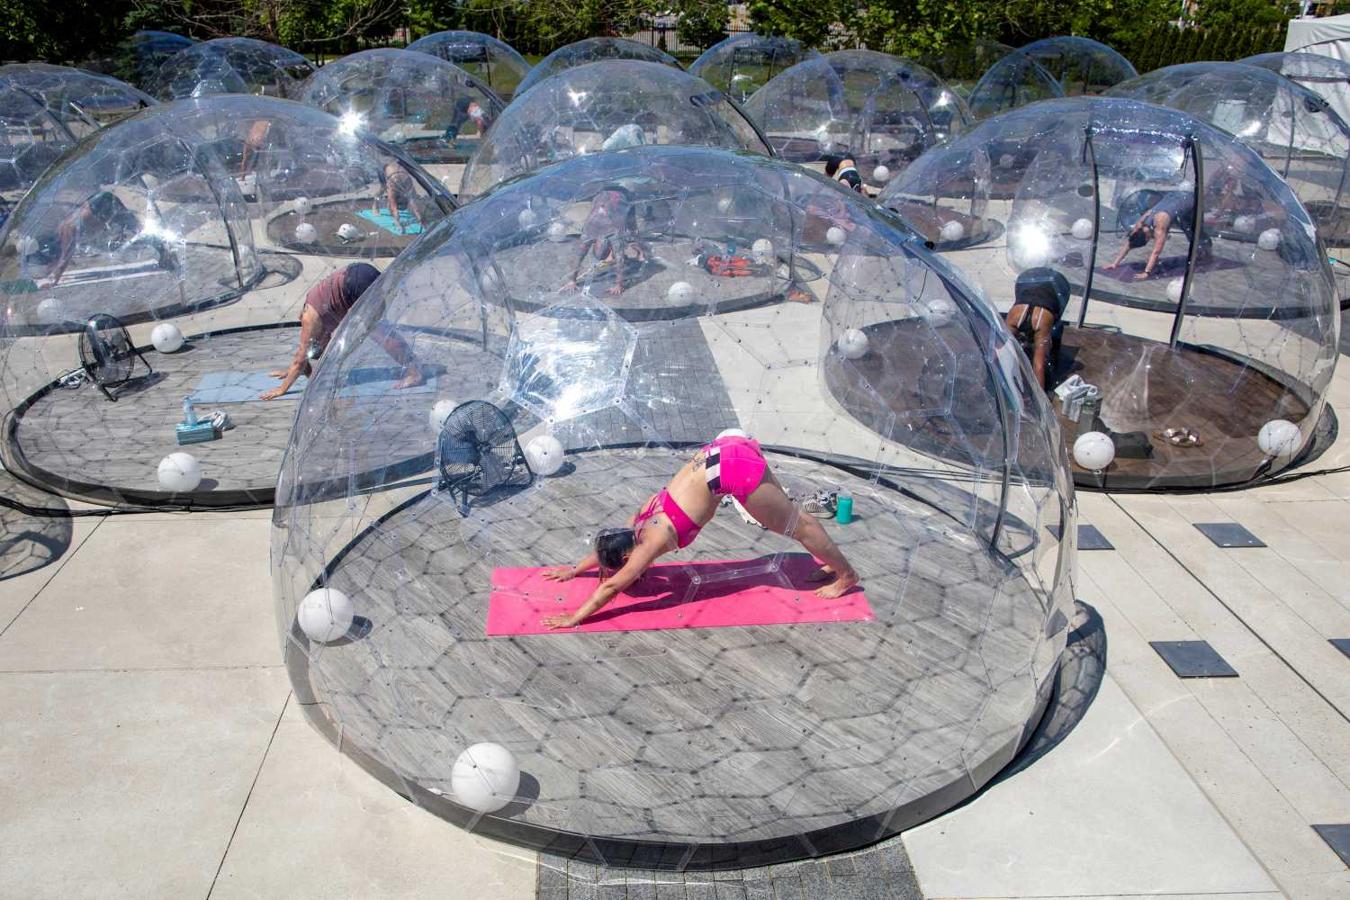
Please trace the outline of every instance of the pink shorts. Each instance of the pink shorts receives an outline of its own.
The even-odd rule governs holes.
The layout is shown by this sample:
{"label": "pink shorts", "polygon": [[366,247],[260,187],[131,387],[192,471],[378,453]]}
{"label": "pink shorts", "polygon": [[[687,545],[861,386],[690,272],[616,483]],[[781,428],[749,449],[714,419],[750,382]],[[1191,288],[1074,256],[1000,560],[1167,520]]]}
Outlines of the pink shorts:
{"label": "pink shorts", "polygon": [[705,470],[708,487],[715,496],[730,495],[742,503],[763,481],[767,468],[767,463],[760,450],[758,442],[747,438],[731,436],[718,439],[704,448],[706,455]]}

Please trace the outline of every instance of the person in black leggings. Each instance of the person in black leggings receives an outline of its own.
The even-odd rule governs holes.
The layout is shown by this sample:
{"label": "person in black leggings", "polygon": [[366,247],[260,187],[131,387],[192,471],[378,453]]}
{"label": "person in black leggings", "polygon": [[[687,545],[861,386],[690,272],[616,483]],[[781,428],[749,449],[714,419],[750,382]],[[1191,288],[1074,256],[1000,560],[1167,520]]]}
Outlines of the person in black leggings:
{"label": "person in black leggings", "polygon": [[1048,389],[1057,367],[1063,325],[1062,320],[1069,298],[1069,283],[1062,273],[1047,267],[1036,267],[1020,272],[1015,284],[1015,301],[1006,318],[1006,324],[1030,360],[1037,379],[1043,388]]}

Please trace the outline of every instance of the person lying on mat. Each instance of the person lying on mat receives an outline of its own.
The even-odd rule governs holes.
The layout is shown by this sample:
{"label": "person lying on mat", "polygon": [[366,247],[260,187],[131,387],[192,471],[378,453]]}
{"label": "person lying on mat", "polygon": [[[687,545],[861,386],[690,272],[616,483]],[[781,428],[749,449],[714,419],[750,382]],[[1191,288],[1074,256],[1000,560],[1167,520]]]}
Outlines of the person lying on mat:
{"label": "person lying on mat", "polygon": [[167,242],[157,234],[147,230],[141,218],[134,213],[111,191],[104,190],[96,193],[63,219],[56,228],[59,247],[56,260],[50,272],[51,284],[56,286],[69,265],[78,245],[97,242],[100,248],[113,252],[125,250],[137,245],[146,245],[155,251],[160,267],[172,272],[177,269],[176,259]]}
{"label": "person lying on mat", "polygon": [[400,234],[404,232],[402,220],[402,210],[406,209],[421,229],[424,225],[418,205],[415,201],[415,183],[413,178],[398,162],[390,161],[384,168],[381,178],[381,187],[372,201],[372,213],[379,214],[379,202],[381,198],[385,200],[394,226]]}
{"label": "person lying on mat", "polygon": [[1018,274],[1015,284],[1015,300],[1006,317],[1006,325],[1031,361],[1038,383],[1047,390],[1058,361],[1060,335],[1062,331],[1062,318],[1068,303],[1070,287],[1065,276],[1051,267],[1035,267]]}
{"label": "person lying on mat", "polygon": [[1197,258],[1202,261],[1209,257],[1209,238],[1196,234],[1195,211],[1195,200],[1193,192],[1184,190],[1162,192],[1131,228],[1127,236],[1126,242],[1113,262],[1103,267],[1106,271],[1117,268],[1131,251],[1152,241],[1153,246],[1142,272],[1135,274],[1135,280],[1145,280],[1153,274],[1174,225],[1184,233],[1188,242],[1196,238],[1201,241]]}
{"label": "person lying on mat", "polygon": [[608,296],[617,296],[623,292],[627,263],[631,260],[641,263],[648,261],[648,253],[638,237],[636,210],[629,192],[619,186],[600,191],[592,202],[592,206],[582,230],[581,249],[576,263],[564,290],[577,288],[583,267],[589,257],[593,255],[596,263],[590,275],[594,276],[604,267],[614,267],[616,283],[605,291]]}
{"label": "person lying on mat", "polygon": [[823,564],[811,579],[829,582],[814,592],[825,599],[839,597],[860,582],[857,573],[817,519],[805,514],[790,500],[769,467],[756,440],[738,436],[722,436],[699,450],[660,492],[650,497],[624,528],[603,529],[596,537],[593,551],[574,566],[548,571],[546,579],[565,582],[598,566],[602,580],[582,606],[570,614],[545,617],[541,623],[551,628],[574,627],[598,611],[635,582],[660,556],[688,546],[715,515],[724,496],[733,496],[763,527],[794,539]]}
{"label": "person lying on mat", "polygon": [[[302,375],[311,375],[313,360],[318,359],[326,348],[334,332],[362,295],[379,276],[379,270],[367,263],[353,263],[327,276],[308,290],[300,318],[301,330],[298,348],[289,368],[268,373],[283,380],[279,386],[259,395],[262,400],[270,400],[284,395]],[[397,390],[422,384],[425,380],[406,341],[386,323],[380,322],[372,332],[385,351],[402,367],[403,377],[392,386]]]}

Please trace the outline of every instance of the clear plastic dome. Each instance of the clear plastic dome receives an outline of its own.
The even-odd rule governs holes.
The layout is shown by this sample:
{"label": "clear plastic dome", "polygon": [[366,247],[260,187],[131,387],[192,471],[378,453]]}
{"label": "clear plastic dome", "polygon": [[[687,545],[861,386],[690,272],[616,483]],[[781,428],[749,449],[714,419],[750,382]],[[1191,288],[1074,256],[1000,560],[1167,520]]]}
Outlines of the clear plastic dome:
{"label": "clear plastic dome", "polygon": [[[920,56],[916,60],[941,78],[964,100],[968,102],[975,87],[983,75],[997,62],[1015,50],[1011,47],[993,40],[977,40],[969,42],[945,45],[941,50]],[[977,112],[972,108],[972,115]]]}
{"label": "clear plastic dome", "polygon": [[[429,226],[450,210],[452,201],[419,170],[319,110],[288,101],[231,94],[156,106],[93,135],[51,167],[18,206],[0,234],[0,340],[5,408],[10,417],[0,450],[6,470],[46,490],[113,505],[213,507],[270,503],[297,396],[259,403],[259,393],[277,384],[267,373],[286,367],[297,352],[303,292],[328,274],[359,259],[382,266],[414,236],[378,238],[380,216],[366,217],[391,162],[428,199],[424,218]],[[228,413],[230,426],[214,440],[179,446],[175,425],[185,420],[183,397],[194,396],[199,416]],[[190,453],[200,464],[200,481],[164,481],[158,465],[174,452]],[[340,243],[338,221],[364,224],[353,243]],[[157,349],[174,330],[188,341],[182,350]],[[311,243],[295,240],[297,220],[316,230]]]}
{"label": "clear plastic dome", "polygon": [[511,46],[489,35],[470,31],[442,31],[425,36],[408,45],[407,50],[430,54],[460,67],[502,99],[509,102],[521,81],[531,69],[529,62]]}
{"label": "clear plastic dome", "polygon": [[1350,123],[1350,63],[1339,59],[1308,52],[1278,52],[1258,55],[1239,60],[1239,62],[1264,68],[1282,75],[1298,83],[1324,98],[1343,119]]}
{"label": "clear plastic dome", "polygon": [[[863,845],[944,810],[979,788],[1010,760],[1038,720],[1072,609],[1072,492],[1052,415],[996,315],[949,268],[871,201],[781,160],[700,148],[646,147],[570,160],[511,181],[463,208],[392,265],[345,324],[302,402],[278,487],[273,549],[277,615],[292,684],[311,721],[353,759],[429,811],[491,836],[611,863],[662,867],[750,865]],[[778,484],[819,514],[838,490],[859,522],[823,524],[862,575],[864,614],[800,611],[816,601],[799,579],[812,565],[797,543],[726,506],[683,553],[662,560],[587,629],[543,634],[536,612],[570,609],[597,584],[592,575],[531,594],[536,571],[582,558],[598,528],[623,521],[707,442],[729,427],[754,435]],[[341,399],[351,373],[384,364],[383,338],[405,334],[439,375],[432,395],[388,394],[378,411],[353,416]],[[463,781],[455,760],[485,742],[513,779]],[[751,606],[763,590],[788,599],[775,613]],[[799,511],[774,527],[810,532]]]}
{"label": "clear plastic dome", "polygon": [[690,73],[703,79],[732,98],[736,103],[743,103],[757,90],[782,71],[806,59],[817,58],[820,54],[815,50],[794,39],[776,36],[765,36],[747,32],[734,34],[703,52],[689,68]]}
{"label": "clear plastic dome", "polygon": [[297,98],[303,83],[315,69],[304,56],[281,46],[249,38],[230,37],[215,39],[192,45],[166,60],[155,75],[147,89],[150,93],[163,100],[231,93],[250,94],[287,98]]}
{"label": "clear plastic dome", "polygon": [[196,44],[195,40],[169,32],[157,31],[140,31],[118,42],[107,55],[94,57],[81,64],[82,69],[110,76],[143,89],[148,85],[163,63],[180,51]]}
{"label": "clear plastic dome", "polygon": [[675,58],[656,48],[627,39],[606,37],[581,40],[554,50],[533,67],[516,88],[515,95],[522,95],[536,84],[566,69],[604,60],[635,60],[662,64],[678,69],[683,69]]}
{"label": "clear plastic dome", "polygon": [[4,223],[12,208],[46,169],[64,152],[75,144],[76,140],[64,123],[37,98],[8,84],[0,83],[0,160],[0,226]]}
{"label": "clear plastic dome", "polygon": [[1185,64],[1163,68],[1115,86],[1107,95],[1158,104],[1185,112],[1237,137],[1261,155],[1270,167],[1287,182],[1313,218],[1323,242],[1332,247],[1350,247],[1350,182],[1346,179],[1350,161],[1350,127],[1318,94],[1266,69],[1235,63],[1214,62]]}
{"label": "clear plastic dome", "polygon": [[249,205],[259,246],[306,254],[360,259],[393,258],[454,207],[448,190],[430,174],[386,145],[370,139],[358,119],[343,119],[298,102],[240,95],[223,95],[199,102],[176,104],[174,113],[183,120],[175,127],[195,146],[205,147],[224,162]]}
{"label": "clear plastic dome", "polygon": [[773,155],[771,150],[752,122],[726,96],[698,77],[664,65],[630,60],[609,60],[571,68],[558,74],[510,105],[466,167],[460,197],[474,197],[507,179],[560,160],[595,152],[650,144],[717,147]]}
{"label": "clear plastic dome", "polygon": [[465,163],[480,145],[482,137],[504,109],[502,101],[462,69],[428,54],[392,49],[362,51],[325,65],[307,80],[300,100],[355,124],[423,164]]}
{"label": "clear plastic dome", "polygon": [[157,103],[154,99],[140,90],[114,78],[72,68],[38,63],[0,66],[0,82],[27,93],[41,100],[77,139]]}
{"label": "clear plastic dome", "polygon": [[[1130,100],[1073,97],[1035,104],[984,122],[959,140],[925,155],[893,182],[878,200],[898,212],[977,282],[1002,311],[1014,305],[1016,277],[1027,269],[1049,266],[1066,276],[1072,293],[1046,374],[1051,387],[1076,377],[1098,390],[1099,416],[1083,413],[1072,398],[1055,404],[1068,440],[1093,429],[1109,434],[1116,449],[1114,462],[1100,472],[1074,465],[1078,483],[1122,490],[1243,484],[1279,472],[1311,452],[1337,357],[1339,310],[1324,248],[1306,211],[1285,183],[1250,148],[1224,132],[1183,113]],[[1280,421],[1293,424],[1271,426],[1288,438],[1274,454],[1262,428]]]}
{"label": "clear plastic dome", "polygon": [[978,120],[1040,100],[1069,96],[1101,94],[1114,85],[1136,77],[1138,73],[1128,60],[1109,46],[1087,38],[1072,36],[1060,36],[1035,41],[1003,57],[986,72],[969,97],[971,112]]}
{"label": "clear plastic dome", "polygon": [[870,50],[838,51],[799,63],[771,80],[745,103],[746,114],[759,125],[778,155],[797,162],[817,162],[832,154],[850,152],[865,180],[878,187],[929,148],[963,132],[970,122],[964,102],[930,71],[907,60]]}

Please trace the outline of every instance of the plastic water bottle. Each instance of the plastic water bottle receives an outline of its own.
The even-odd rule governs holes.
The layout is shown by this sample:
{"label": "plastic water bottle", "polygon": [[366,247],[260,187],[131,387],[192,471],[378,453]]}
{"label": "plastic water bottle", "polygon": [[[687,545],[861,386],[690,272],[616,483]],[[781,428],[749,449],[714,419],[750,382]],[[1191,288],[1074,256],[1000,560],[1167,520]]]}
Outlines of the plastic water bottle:
{"label": "plastic water bottle", "polygon": [[183,405],[184,424],[191,426],[198,424],[198,418],[190,396],[184,396]]}
{"label": "plastic water bottle", "polygon": [[840,492],[837,497],[836,502],[836,510],[835,519],[838,524],[845,525],[853,522],[853,498],[849,492]]}

